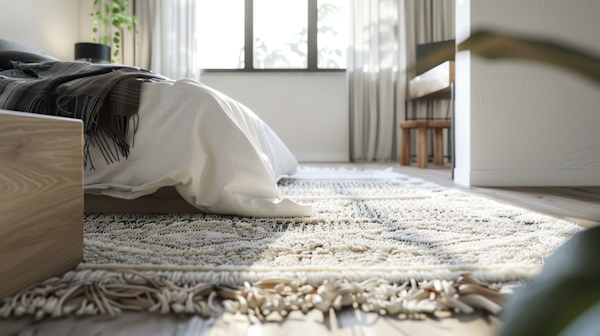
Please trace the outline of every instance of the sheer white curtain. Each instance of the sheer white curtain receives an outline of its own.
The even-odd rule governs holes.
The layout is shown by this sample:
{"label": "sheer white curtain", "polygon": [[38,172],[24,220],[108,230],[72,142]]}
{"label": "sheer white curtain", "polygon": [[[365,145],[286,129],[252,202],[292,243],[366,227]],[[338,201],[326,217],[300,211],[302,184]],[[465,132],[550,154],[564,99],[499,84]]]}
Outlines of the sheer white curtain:
{"label": "sheer white curtain", "polygon": [[350,0],[350,38],[347,71],[350,105],[350,161],[390,161],[397,159],[398,137],[397,123],[403,118],[406,93],[406,51],[405,0]]}
{"label": "sheer white curtain", "polygon": [[[397,160],[400,141],[399,122],[404,120],[407,92],[407,79],[414,78],[414,72],[407,73],[407,68],[413,67],[417,44],[440,41],[454,38],[454,0],[350,0],[350,42],[347,71],[350,102],[350,161],[386,161]],[[446,105],[439,103],[425,103],[416,107],[420,115],[429,111],[435,113],[445,113]]]}
{"label": "sheer white curtain", "polygon": [[139,44],[136,50],[136,65],[149,69],[172,79],[189,78],[199,80],[200,74],[197,62],[198,48],[196,36],[196,20],[198,7],[195,0],[136,0],[135,7],[135,12],[140,18],[141,22]]}
{"label": "sheer white curtain", "polygon": [[[416,55],[416,45],[426,43],[437,42],[454,39],[455,24],[454,11],[455,13],[454,0],[409,0],[407,3],[407,11],[412,14],[407,17],[407,30],[408,64],[414,64]],[[419,117],[425,117],[427,113],[432,114],[437,117],[444,117],[447,109],[447,103],[439,101],[430,101],[428,102],[419,102],[415,107],[417,110],[415,114]],[[414,78],[415,74],[409,72],[409,78]]]}

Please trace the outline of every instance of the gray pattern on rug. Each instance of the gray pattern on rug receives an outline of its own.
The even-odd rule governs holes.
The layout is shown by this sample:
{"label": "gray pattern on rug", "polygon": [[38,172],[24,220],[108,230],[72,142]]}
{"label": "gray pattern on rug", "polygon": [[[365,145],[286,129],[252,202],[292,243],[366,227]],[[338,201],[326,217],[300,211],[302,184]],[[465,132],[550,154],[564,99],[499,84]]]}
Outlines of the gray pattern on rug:
{"label": "gray pattern on rug", "polygon": [[575,224],[441,187],[435,184],[396,173],[393,178],[357,180],[301,179],[286,179],[279,181],[283,196],[332,195],[373,196],[430,195],[423,199],[344,200],[328,199],[302,202],[313,206],[313,216],[304,218],[249,218],[203,214],[140,215],[136,214],[87,214],[85,221],[84,268],[89,269],[104,265],[152,265],[154,270],[188,270],[217,271],[234,269],[241,271],[321,272],[348,271],[362,272],[361,279],[383,272],[395,272],[394,279],[398,280],[398,272],[405,272],[408,278],[416,277],[423,280],[455,277],[462,272],[474,272],[479,278],[489,281],[506,281],[528,278],[536,274],[547,257],[581,228]]}

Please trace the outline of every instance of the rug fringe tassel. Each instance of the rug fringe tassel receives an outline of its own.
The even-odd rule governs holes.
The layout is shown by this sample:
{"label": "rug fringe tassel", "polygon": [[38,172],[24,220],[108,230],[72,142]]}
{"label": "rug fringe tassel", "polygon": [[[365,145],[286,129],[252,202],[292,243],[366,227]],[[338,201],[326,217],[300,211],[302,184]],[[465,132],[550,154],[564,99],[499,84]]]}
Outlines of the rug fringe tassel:
{"label": "rug fringe tassel", "polygon": [[438,311],[450,311],[471,314],[478,308],[497,315],[502,309],[502,304],[520,284],[515,282],[491,284],[480,283],[472,274],[464,273],[454,281],[438,280],[417,282],[413,280],[400,284],[391,284],[388,280],[373,278],[359,283],[342,280],[330,281],[326,280],[318,287],[307,284],[306,279],[280,278],[265,279],[251,284],[247,282],[242,286],[228,286],[204,283],[185,283],[175,284],[159,273],[147,273],[131,270],[114,272],[88,271],[68,272],[63,278],[53,278],[24,290],[10,298],[5,298],[0,311],[0,318],[30,315],[38,320],[48,317],[58,318],[73,315],[77,316],[103,314],[118,315],[124,310],[144,310],[157,313],[196,314],[206,317],[225,311],[231,313],[254,314],[263,317],[275,312],[283,316],[296,309],[306,313],[313,308],[327,313],[330,308],[339,309],[351,306],[364,311],[390,315],[405,313],[434,313]]}

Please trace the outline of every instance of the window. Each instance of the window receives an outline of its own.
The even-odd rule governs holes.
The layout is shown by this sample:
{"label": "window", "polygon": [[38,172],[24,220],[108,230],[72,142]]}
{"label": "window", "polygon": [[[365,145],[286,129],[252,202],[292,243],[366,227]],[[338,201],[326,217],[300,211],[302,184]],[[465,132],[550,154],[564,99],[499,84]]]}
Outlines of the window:
{"label": "window", "polygon": [[347,16],[348,0],[199,0],[198,28],[197,35],[200,49],[199,66],[204,69],[234,71],[317,71],[322,70],[343,71],[347,65],[345,60],[348,37]]}

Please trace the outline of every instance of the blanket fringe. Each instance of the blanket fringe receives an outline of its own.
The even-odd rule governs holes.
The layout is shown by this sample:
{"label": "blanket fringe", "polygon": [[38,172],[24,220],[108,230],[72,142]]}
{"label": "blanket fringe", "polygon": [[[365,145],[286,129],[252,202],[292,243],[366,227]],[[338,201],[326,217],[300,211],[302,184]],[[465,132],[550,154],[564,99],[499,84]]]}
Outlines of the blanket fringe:
{"label": "blanket fringe", "polygon": [[0,311],[0,317],[33,315],[38,320],[48,317],[58,318],[73,315],[79,316],[100,314],[117,315],[124,310],[144,310],[163,314],[174,313],[197,314],[205,317],[224,311],[231,313],[254,314],[261,318],[275,312],[285,317],[290,311],[299,310],[305,313],[314,308],[327,313],[331,307],[337,310],[347,307],[389,315],[420,313],[432,314],[439,311],[461,312],[469,315],[479,308],[494,314],[499,313],[505,300],[520,283],[482,283],[469,273],[462,274],[455,281],[437,280],[419,282],[414,279],[398,284],[376,277],[360,282],[353,282],[345,280],[325,280],[318,286],[309,285],[306,278],[270,278],[251,283],[245,282],[243,286],[191,282],[177,283],[171,281],[165,272],[142,272],[134,270],[114,271],[86,270],[69,272],[62,278],[52,278],[40,284],[30,286],[12,297],[4,299]]}

